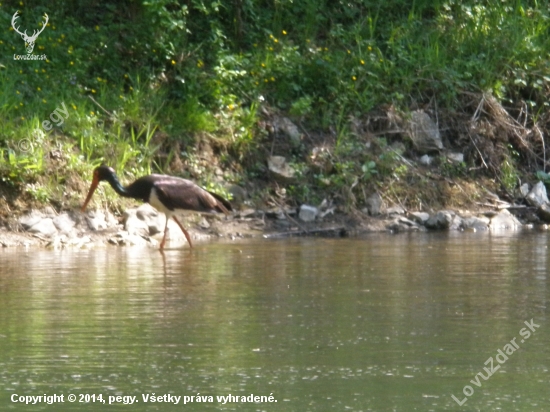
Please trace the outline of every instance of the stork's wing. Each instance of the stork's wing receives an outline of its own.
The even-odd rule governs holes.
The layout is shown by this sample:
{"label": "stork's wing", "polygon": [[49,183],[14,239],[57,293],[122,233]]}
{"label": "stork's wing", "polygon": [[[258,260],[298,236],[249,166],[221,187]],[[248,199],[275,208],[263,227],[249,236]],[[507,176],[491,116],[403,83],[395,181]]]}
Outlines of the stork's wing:
{"label": "stork's wing", "polygon": [[154,186],[155,190],[160,201],[170,210],[180,209],[208,213],[223,213],[228,214],[232,208],[229,202],[218,195],[207,191],[189,180],[167,176],[163,176],[163,178],[155,181]]}

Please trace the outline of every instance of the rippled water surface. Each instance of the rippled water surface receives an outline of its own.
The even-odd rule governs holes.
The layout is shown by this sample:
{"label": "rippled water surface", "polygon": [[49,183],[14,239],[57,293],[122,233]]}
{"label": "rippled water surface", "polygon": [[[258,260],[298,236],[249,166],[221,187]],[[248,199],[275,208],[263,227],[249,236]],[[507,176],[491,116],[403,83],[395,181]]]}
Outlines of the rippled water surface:
{"label": "rippled water surface", "polygon": [[[123,248],[71,251],[0,249],[0,410],[32,411],[100,410],[149,411],[204,410],[273,411],[547,411],[550,404],[550,326],[548,319],[549,280],[548,233],[499,234],[455,233],[451,234],[375,235],[357,239],[315,239],[253,240],[247,242],[198,244],[195,249],[166,250],[164,256],[155,249]],[[64,395],[64,403],[27,405],[12,401],[45,394]],[[145,402],[144,396],[180,395],[179,405]],[[119,403],[108,406],[109,396],[138,397],[132,406]],[[253,394],[278,402],[243,403],[241,397]],[[78,403],[86,394],[100,396],[105,402]],[[199,394],[204,402],[183,405],[185,397]],[[224,402],[216,396],[239,395],[239,402]],[[67,402],[70,394],[78,395],[75,403]],[[495,370],[491,375],[489,362],[492,357]]]}

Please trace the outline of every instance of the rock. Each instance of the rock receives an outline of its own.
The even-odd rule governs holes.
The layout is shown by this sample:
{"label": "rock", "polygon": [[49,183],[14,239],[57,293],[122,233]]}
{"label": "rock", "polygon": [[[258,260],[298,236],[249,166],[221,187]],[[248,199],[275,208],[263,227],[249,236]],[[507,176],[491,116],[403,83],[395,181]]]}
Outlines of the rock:
{"label": "rock", "polygon": [[426,230],[415,222],[399,215],[396,219],[388,225],[388,229],[394,232],[410,231],[415,230]]}
{"label": "rock", "polygon": [[407,146],[401,141],[395,141],[390,145],[389,149],[396,154],[400,156],[403,156],[407,150]]}
{"label": "rock", "polygon": [[29,214],[22,216],[19,220],[19,222],[25,231],[29,229],[36,224],[41,221],[44,216],[41,212],[36,210],[32,210]]}
{"label": "rock", "polygon": [[262,217],[264,213],[258,210],[250,208],[249,208],[238,211],[236,214],[236,217],[241,218],[247,218]]}
{"label": "rock", "polygon": [[424,225],[429,218],[431,216],[427,213],[423,212],[410,212],[407,216],[418,224],[423,225]]}
{"label": "rock", "polygon": [[517,219],[516,217],[511,214],[508,210],[502,210],[500,213],[492,217],[490,222],[490,226],[491,230],[500,229],[513,229],[521,227],[521,223]]}
{"label": "rock", "polygon": [[69,215],[68,213],[63,213],[53,218],[53,223],[59,232],[63,234],[67,234],[71,232],[74,227],[75,227],[76,223]]}
{"label": "rock", "polygon": [[160,233],[164,230],[165,218],[163,214],[161,214],[154,208],[148,204],[144,204],[135,209],[127,209],[124,214],[123,218],[124,228],[128,234],[146,236],[152,235]]}
{"label": "rock", "polygon": [[546,187],[542,181],[540,181],[534,185],[530,192],[527,194],[526,199],[527,203],[532,206],[537,207],[541,206],[541,205],[549,202],[547,195]]}
{"label": "rock", "polygon": [[322,219],[329,214],[334,215],[336,208],[333,204],[332,201],[328,201],[325,197],[321,203],[318,208],[319,212],[318,217],[318,219]]}
{"label": "rock", "polygon": [[303,204],[300,208],[299,215],[300,220],[304,221],[305,222],[313,222],[319,213],[319,211],[316,207]]}
{"label": "rock", "polygon": [[287,163],[285,158],[281,156],[270,156],[268,159],[268,168],[271,173],[274,177],[279,179],[283,181],[290,181],[294,180],[295,174],[295,170]]}
{"label": "rock", "polygon": [[101,211],[97,210],[91,210],[86,213],[85,218],[89,228],[93,231],[97,231],[102,229],[106,229],[108,226],[105,213]]}
{"label": "rock", "polygon": [[389,215],[400,214],[404,214],[405,212],[405,210],[400,206],[392,206],[387,209],[386,212]]}
{"label": "rock", "polygon": [[142,237],[137,235],[133,235],[129,234],[125,240],[126,244],[132,245],[136,245],[141,246],[146,245],[148,242]]}
{"label": "rock", "polygon": [[38,234],[43,235],[48,237],[52,236],[57,233],[57,229],[54,224],[52,218],[43,218],[29,229],[28,230],[29,232]]}
{"label": "rock", "polygon": [[539,206],[537,210],[537,215],[542,221],[546,222],[550,222],[550,205],[548,204],[544,204],[540,206]]}
{"label": "rock", "polygon": [[105,214],[105,222],[108,228],[113,227],[118,225],[118,221],[116,217],[109,211],[108,210]]}
{"label": "rock", "polygon": [[17,241],[7,238],[2,237],[4,236],[0,236],[0,245],[5,248],[6,247],[14,247],[18,245]]}
{"label": "rock", "polygon": [[[131,220],[129,225],[125,223],[126,230],[130,233],[136,233],[136,232],[129,230],[127,226],[134,225],[136,229],[146,227],[146,233],[140,233],[146,235],[154,235],[158,233],[162,233],[164,231],[164,227],[166,223],[166,217],[163,213],[159,213],[155,208],[145,202],[142,206],[141,204],[137,209],[131,209],[135,211],[135,217],[144,223],[138,223]],[[129,209],[126,213],[130,213]]]}
{"label": "rock", "polygon": [[234,184],[230,186],[229,185],[228,191],[232,196],[232,198],[231,203],[235,205],[239,205],[245,202],[248,198],[248,193],[245,189],[238,185]]}
{"label": "rock", "polygon": [[412,140],[415,147],[419,152],[424,153],[438,151],[444,148],[441,139],[439,130],[437,124],[435,124],[428,114],[421,110],[418,110],[411,113],[411,118],[408,127],[409,135]]}
{"label": "rock", "polygon": [[432,229],[450,229],[455,213],[451,211],[442,210],[444,211],[439,211],[433,215],[431,215],[429,219],[425,222],[425,227]]}
{"label": "rock", "polygon": [[334,215],[336,208],[333,204],[332,200],[330,201],[325,198],[324,198],[318,208],[319,209],[319,213],[318,218],[322,220],[325,216],[329,214]]}
{"label": "rock", "polygon": [[123,231],[119,231],[119,232],[109,238],[108,242],[115,245],[130,245],[135,246],[133,245],[142,246],[148,243],[143,237]]}
{"label": "rock", "polygon": [[332,207],[320,212],[318,217],[320,218],[318,219],[322,219],[329,214],[334,215],[334,213],[336,209],[336,207]]}
{"label": "rock", "polygon": [[450,230],[462,230],[463,228],[463,218],[460,216],[455,214],[455,216],[453,216],[453,218],[449,227]]}
{"label": "rock", "polygon": [[[150,233],[148,224],[144,221],[140,219],[134,214],[127,211],[125,212],[124,229],[130,234],[135,234],[139,235],[148,236]],[[159,233],[160,231],[154,232]]]}
{"label": "rock", "polygon": [[383,202],[382,198],[381,197],[378,193],[375,193],[371,195],[366,199],[366,205],[368,213],[372,216],[376,216],[380,214]]}
{"label": "rock", "polygon": [[431,165],[433,161],[433,157],[430,156],[426,154],[422,156],[421,156],[419,160],[420,164],[427,166]]}
{"label": "rock", "polygon": [[61,235],[54,235],[51,240],[46,246],[47,247],[55,249],[55,250],[63,248],[67,243],[67,236],[63,234]]}
{"label": "rock", "polygon": [[42,212],[45,217],[49,217],[52,218],[56,216],[57,214],[55,210],[51,206],[47,206],[42,209]]}
{"label": "rock", "polygon": [[334,167],[332,156],[326,147],[321,146],[319,147],[314,147],[311,151],[309,158],[309,164],[317,173],[321,173],[325,175],[329,174],[333,171]]}
{"label": "rock", "polygon": [[486,217],[472,217],[474,216],[463,219],[462,226],[464,230],[481,231],[488,230],[490,221],[490,219]]}
{"label": "rock", "polygon": [[126,236],[126,234],[119,233],[115,234],[117,235],[111,236],[108,240],[107,238],[107,242],[113,245],[123,245],[124,243],[124,239]]}
{"label": "rock", "polygon": [[302,133],[301,133],[296,125],[289,119],[285,117],[280,117],[273,120],[273,127],[278,131],[282,132],[289,137],[291,141],[294,146],[298,146],[301,142]]}
{"label": "rock", "polygon": [[86,244],[92,243],[92,239],[88,236],[84,236],[79,238],[80,237],[70,238],[68,239],[67,243],[69,246],[73,246],[79,248]]}
{"label": "rock", "polygon": [[524,183],[524,184],[520,186],[520,192],[523,197],[526,197],[528,195],[529,191],[529,185],[528,183]]}
{"label": "rock", "polygon": [[292,225],[290,221],[286,220],[278,220],[274,222],[274,226],[279,230],[285,230],[283,231],[289,230]]}
{"label": "rock", "polygon": [[464,162],[464,154],[462,153],[450,152],[446,154],[447,158],[453,161],[453,162],[460,163]]}
{"label": "rock", "polygon": [[296,210],[295,208],[285,207],[284,210],[280,207],[275,207],[265,211],[265,215],[270,218],[275,218],[280,220],[284,220],[287,219],[287,215],[291,215],[292,216],[296,214]]}
{"label": "rock", "polygon": [[158,217],[159,213],[154,207],[147,203],[145,203],[134,209],[129,209],[125,212],[129,213],[133,213],[140,219],[144,221],[148,220],[150,218],[154,218]]}
{"label": "rock", "polygon": [[198,226],[202,228],[202,229],[206,229],[210,228],[211,225],[210,224],[206,219],[205,217],[202,217],[199,223],[198,222]]}

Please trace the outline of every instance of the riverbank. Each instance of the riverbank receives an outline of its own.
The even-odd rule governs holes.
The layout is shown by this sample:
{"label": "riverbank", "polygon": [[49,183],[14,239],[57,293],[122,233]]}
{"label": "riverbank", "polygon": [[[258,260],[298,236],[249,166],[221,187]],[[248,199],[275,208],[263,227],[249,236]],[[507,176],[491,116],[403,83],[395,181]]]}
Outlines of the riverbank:
{"label": "riverbank", "polygon": [[[46,61],[5,60],[0,66],[0,121],[0,225],[6,233],[20,233],[34,228],[19,218],[39,209],[47,215],[38,236],[67,233],[53,222],[58,215],[70,214],[80,207],[94,168],[103,163],[115,168],[124,184],[150,172],[184,177],[232,201],[238,213],[251,209],[262,216],[277,208],[286,210],[285,220],[274,218],[275,231],[288,232],[292,227],[335,219],[343,221],[347,231],[371,225],[387,230],[377,219],[393,208],[403,209],[406,220],[409,212],[472,211],[469,215],[504,208],[519,214],[522,207],[536,207],[531,223],[545,222],[547,199],[534,203],[526,199],[534,186],[550,183],[549,117],[550,71],[544,51],[548,49],[548,10],[537,4],[527,7],[463,2],[458,5],[436,2],[404,7],[402,2],[307,3],[267,6],[238,2],[223,7],[192,4],[181,10],[164,4],[137,2],[130,17],[121,3],[91,9],[56,1],[50,5],[20,12],[43,21],[46,35],[40,37],[36,48],[49,57]],[[123,225],[125,211],[136,205],[101,187],[92,207],[110,211],[118,225]],[[0,41],[7,49],[20,50],[21,38],[7,31],[0,33]],[[15,11],[0,5],[0,17],[8,26]],[[308,207],[302,220],[298,210],[304,205]],[[74,228],[86,219],[74,217]]]}
{"label": "riverbank", "polygon": [[[544,172],[534,173],[531,166],[517,161],[512,175],[492,174],[497,167],[495,145],[487,144],[489,137],[480,138],[479,133],[499,130],[511,139],[517,131],[513,117],[490,95],[480,94],[478,106],[487,115],[477,118],[462,118],[462,123],[450,123],[450,112],[439,112],[441,125],[433,121],[438,113],[418,109],[404,116],[392,111],[371,113],[360,119],[350,118],[349,125],[354,128],[354,140],[340,144],[335,135],[307,129],[283,114],[265,111],[257,124],[270,131],[260,139],[269,150],[256,150],[240,163],[230,150],[211,137],[203,137],[185,152],[177,150],[169,167],[173,174],[208,182],[207,187],[230,199],[236,211],[226,220],[196,216],[186,220],[194,239],[204,240],[216,237],[234,238],[256,236],[280,237],[291,236],[344,236],[376,231],[400,232],[414,230],[486,230],[515,229],[528,225],[544,227],[550,220],[550,208],[544,182],[547,176]],[[147,205],[135,208],[136,202],[118,197],[108,185],[100,185],[94,208],[85,214],[78,212],[89,184],[87,173],[70,169],[69,145],[59,150],[48,150],[41,160],[47,174],[36,177],[35,183],[11,185],[5,180],[0,186],[0,245],[7,246],[92,247],[106,244],[157,246],[162,236],[165,217]],[[45,180],[60,193],[55,197],[39,198],[34,191]],[[183,240],[181,230],[171,221],[169,235],[176,242]],[[450,136],[465,131],[470,132],[470,140],[453,141]],[[522,132],[532,138],[536,125]],[[365,155],[376,158],[376,162],[363,163]],[[57,141],[69,140],[64,136],[58,136]],[[52,175],[59,176],[53,186]]]}
{"label": "riverbank", "polygon": [[[323,216],[310,221],[302,221],[300,209],[278,207],[262,210],[249,208],[240,210],[227,217],[205,216],[181,217],[195,244],[215,239],[266,238],[278,238],[314,236],[319,237],[344,237],[376,232],[386,232],[390,234],[414,231],[493,231],[531,229],[547,230],[547,225],[541,222],[534,207],[512,207],[513,214],[508,209],[488,208],[474,212],[442,210],[433,213],[406,211],[399,206],[386,208],[376,217],[360,212],[346,214],[333,207]],[[45,247],[54,249],[73,248],[88,248],[112,246],[141,246],[158,247],[163,235],[164,217],[148,204],[126,210],[122,215],[117,216],[108,211],[70,212],[55,213],[53,209],[34,210],[18,218],[20,229],[15,231],[0,227],[0,246],[5,247]],[[168,247],[189,248],[181,231],[174,222],[170,220],[168,231]]]}

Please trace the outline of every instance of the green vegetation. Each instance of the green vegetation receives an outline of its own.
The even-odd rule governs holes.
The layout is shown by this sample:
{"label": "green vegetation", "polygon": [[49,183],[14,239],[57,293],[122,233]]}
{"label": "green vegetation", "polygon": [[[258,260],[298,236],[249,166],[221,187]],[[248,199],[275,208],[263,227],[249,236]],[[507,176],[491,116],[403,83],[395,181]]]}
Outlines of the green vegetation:
{"label": "green vegetation", "polygon": [[[205,186],[224,193],[222,182],[256,182],[259,195],[276,189],[266,184],[266,158],[270,153],[284,155],[296,169],[301,183],[288,184],[289,201],[318,202],[329,193],[347,205],[360,207],[370,191],[388,191],[388,196],[412,206],[429,203],[433,194],[407,196],[405,186],[430,187],[416,166],[405,161],[417,154],[405,132],[396,130],[396,118],[404,119],[411,110],[424,109],[437,119],[447,147],[467,153],[464,164],[451,165],[443,158],[441,175],[466,179],[493,178],[504,192],[513,193],[520,178],[535,179],[535,171],[546,172],[546,146],[544,140],[548,125],[550,14],[547,2],[470,0],[364,0],[336,1],[302,0],[171,1],[69,2],[54,0],[47,5],[12,1],[0,3],[0,45],[3,51],[0,61],[0,195],[12,199],[16,196],[73,208],[82,199],[82,179],[89,178],[92,168],[104,161],[116,167],[125,179],[159,171],[193,178]],[[12,16],[19,9],[18,28],[28,33],[40,28],[46,12],[50,22],[37,39],[33,54],[46,54],[46,61],[14,60],[14,55],[25,55],[24,41],[10,28]],[[274,119],[288,115],[304,135],[298,145],[273,128]],[[47,131],[42,124],[64,103],[68,117]]]}

